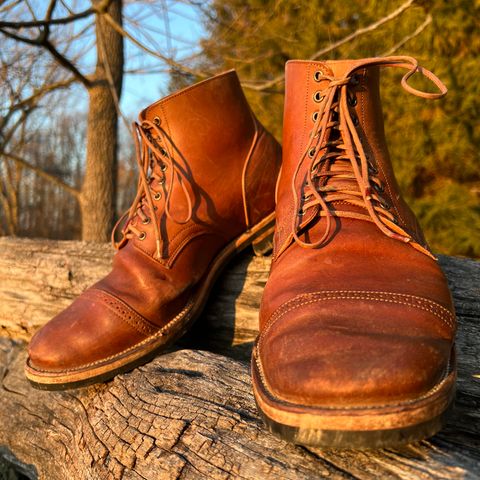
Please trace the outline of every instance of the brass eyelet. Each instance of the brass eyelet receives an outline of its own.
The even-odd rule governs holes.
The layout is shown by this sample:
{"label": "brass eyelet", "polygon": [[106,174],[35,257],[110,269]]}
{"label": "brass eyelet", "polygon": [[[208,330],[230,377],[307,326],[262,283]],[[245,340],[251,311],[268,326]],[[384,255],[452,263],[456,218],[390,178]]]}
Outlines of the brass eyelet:
{"label": "brass eyelet", "polygon": [[384,200],[383,199],[380,203],[380,206],[384,209],[388,211],[389,210],[392,208],[392,205],[388,202]]}
{"label": "brass eyelet", "polygon": [[151,220],[149,217],[146,217],[143,221],[142,219],[142,224],[146,225],[150,224]]}
{"label": "brass eyelet", "polygon": [[312,158],[315,156],[316,149],[315,148],[311,148],[308,153],[308,155],[311,159]]}
{"label": "brass eyelet", "polygon": [[160,168],[162,172],[165,172],[166,171],[168,167],[167,165],[163,163]]}
{"label": "brass eyelet", "polygon": [[356,96],[352,96],[348,98],[348,102],[351,107],[355,107],[357,104],[357,98]]}
{"label": "brass eyelet", "polygon": [[383,184],[379,184],[375,183],[372,185],[376,192],[380,194],[384,192],[384,188]]}
{"label": "brass eyelet", "polygon": [[155,201],[156,200],[157,201],[161,199],[162,195],[160,192],[156,192],[153,197]]}
{"label": "brass eyelet", "polygon": [[162,147],[161,146],[160,151],[161,155],[163,156],[167,156],[167,151]]}
{"label": "brass eyelet", "polygon": [[316,70],[314,74],[314,79],[316,82],[320,82],[321,80],[321,78],[324,74],[322,70]]}
{"label": "brass eyelet", "polygon": [[139,240],[143,241],[146,237],[146,235],[147,237],[146,232],[141,232],[139,236],[138,237]]}
{"label": "brass eyelet", "polygon": [[312,118],[313,122],[315,122],[316,123],[318,119],[319,113],[320,112],[316,111],[312,114]]}
{"label": "brass eyelet", "polygon": [[157,183],[160,185],[164,185],[165,183],[165,178],[161,178],[163,179],[159,179]]}
{"label": "brass eyelet", "polygon": [[153,123],[158,126],[161,124],[161,121],[159,117],[157,116],[156,115],[153,119]]}
{"label": "brass eyelet", "polygon": [[301,208],[298,212],[299,217],[300,216],[304,216],[305,215],[305,211],[302,209]]}
{"label": "brass eyelet", "polygon": [[313,94],[313,99],[316,103],[320,103],[323,100],[324,96],[320,94],[322,93],[319,91],[318,91]]}

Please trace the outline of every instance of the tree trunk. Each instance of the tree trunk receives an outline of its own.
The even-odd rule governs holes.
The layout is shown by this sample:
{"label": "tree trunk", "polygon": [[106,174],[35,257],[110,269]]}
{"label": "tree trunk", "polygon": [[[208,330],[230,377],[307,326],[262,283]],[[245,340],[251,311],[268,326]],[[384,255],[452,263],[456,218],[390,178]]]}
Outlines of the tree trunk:
{"label": "tree trunk", "polygon": [[[96,19],[97,55],[97,64],[92,84],[88,90],[89,100],[89,108],[87,126],[87,143],[86,166],[80,201],[82,216],[82,240],[91,241],[103,242],[108,240],[114,217],[116,198],[116,185],[118,130],[118,116],[117,103],[121,95],[122,86],[124,57],[123,48],[123,37],[102,19],[101,15],[97,15]],[[122,24],[122,0],[114,0],[111,4],[108,11],[117,23]]]}
{"label": "tree trunk", "polygon": [[279,479],[353,478],[364,479],[475,479],[480,471],[480,425],[478,421],[480,345],[480,305],[479,301],[480,264],[471,260],[446,257],[440,259],[451,285],[459,322],[457,342],[459,376],[456,409],[446,428],[432,439],[396,449],[369,451],[308,449],[287,444],[268,433],[259,419],[251,391],[248,362],[253,341],[257,333],[258,307],[269,268],[269,258],[252,258],[247,252],[233,263],[214,289],[208,307],[191,332],[167,354],[159,356],[152,362],[104,384],[66,392],[42,392],[33,390],[24,378],[25,344],[19,338],[28,339],[34,330],[67,305],[73,297],[110,270],[111,251],[108,246],[77,242],[60,242],[2,238],[0,242],[0,330],[12,338],[0,338],[0,429],[0,454],[30,478],[90,480],[115,479],[159,480],[164,479]]}

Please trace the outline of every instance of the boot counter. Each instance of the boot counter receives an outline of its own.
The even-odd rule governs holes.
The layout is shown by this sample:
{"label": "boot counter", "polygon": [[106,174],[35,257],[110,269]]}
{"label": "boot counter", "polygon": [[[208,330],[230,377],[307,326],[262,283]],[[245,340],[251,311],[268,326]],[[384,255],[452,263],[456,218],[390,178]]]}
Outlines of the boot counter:
{"label": "boot counter", "polygon": [[256,224],[270,214],[274,212],[275,208],[275,188],[282,161],[282,150],[280,145],[272,135],[255,119],[257,127],[257,134],[255,143],[253,147],[251,155],[246,164],[243,178],[244,188],[247,227],[251,227]]}

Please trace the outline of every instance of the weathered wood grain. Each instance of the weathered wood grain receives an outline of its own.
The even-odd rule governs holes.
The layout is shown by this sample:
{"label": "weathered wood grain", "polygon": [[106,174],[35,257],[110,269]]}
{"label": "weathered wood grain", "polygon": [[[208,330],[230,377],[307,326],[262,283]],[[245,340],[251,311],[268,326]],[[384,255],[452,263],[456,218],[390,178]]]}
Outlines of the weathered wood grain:
{"label": "weathered wood grain", "polygon": [[25,354],[24,339],[65,305],[84,288],[108,270],[111,252],[107,246],[65,242],[0,239],[0,321],[5,337],[0,340],[0,443],[23,465],[23,474],[48,480],[79,479],[188,479],[207,478],[294,479],[337,478],[384,479],[480,479],[480,264],[471,260],[442,257],[440,261],[450,281],[459,319],[458,349],[459,377],[456,410],[445,430],[430,440],[395,450],[365,451],[309,450],[282,442],[265,431],[257,415],[250,386],[248,359],[256,331],[257,313],[263,286],[268,276],[269,260],[244,254],[234,262],[218,283],[205,313],[188,336],[169,352],[143,367],[103,385],[66,392],[39,392],[28,386],[22,371]]}

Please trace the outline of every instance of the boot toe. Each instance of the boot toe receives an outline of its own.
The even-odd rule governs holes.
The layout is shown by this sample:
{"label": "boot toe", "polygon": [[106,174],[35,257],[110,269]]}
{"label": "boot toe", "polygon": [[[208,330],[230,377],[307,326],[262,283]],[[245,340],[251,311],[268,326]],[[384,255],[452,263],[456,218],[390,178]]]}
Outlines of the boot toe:
{"label": "boot toe", "polygon": [[[448,368],[451,346],[446,325],[431,313],[419,308],[402,306],[393,308],[391,303],[364,301],[335,300],[324,302],[314,302],[291,309],[263,332],[258,349],[266,384],[272,395],[282,400],[301,405],[338,407],[351,406],[386,405],[417,398],[432,389],[442,378]],[[430,316],[429,322],[425,322],[425,316]]]}
{"label": "boot toe", "polygon": [[[28,350],[30,366],[37,370],[52,371],[60,371],[78,369],[99,361],[121,352],[127,348],[144,339],[147,335],[124,320],[121,314],[105,301],[105,296],[91,289],[79,297],[67,308],[40,329],[31,339]],[[126,311],[129,306],[123,305]]]}

